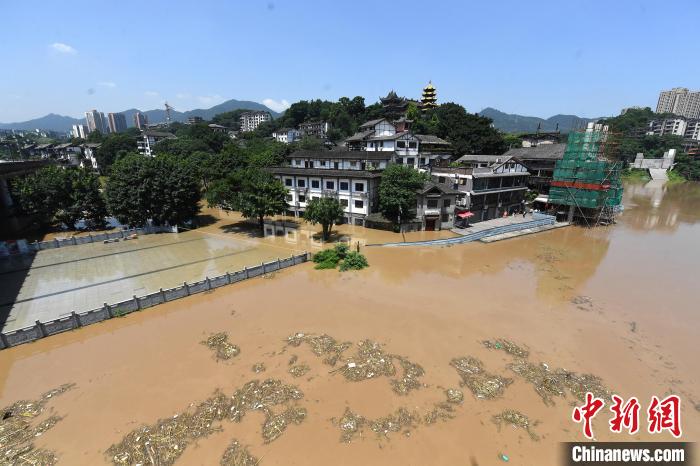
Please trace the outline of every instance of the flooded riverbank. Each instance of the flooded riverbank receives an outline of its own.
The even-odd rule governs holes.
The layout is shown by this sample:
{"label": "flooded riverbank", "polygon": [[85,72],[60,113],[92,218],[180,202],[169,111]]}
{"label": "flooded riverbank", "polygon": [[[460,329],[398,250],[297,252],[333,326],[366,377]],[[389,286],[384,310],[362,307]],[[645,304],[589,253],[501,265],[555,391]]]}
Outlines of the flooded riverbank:
{"label": "flooded riverbank", "polygon": [[[278,439],[265,443],[262,412],[251,412],[238,422],[220,421],[221,430],[188,445],[176,464],[217,464],[234,437],[265,465],[316,464],[463,464],[480,465],[499,464],[498,455],[506,454],[513,464],[557,464],[559,441],[582,440],[581,427],[571,421],[572,394],[546,405],[531,384],[507,367],[515,360],[510,354],[485,347],[482,341],[505,337],[530,350],[528,361],[600,377],[607,388],[626,397],[635,396],[643,400],[673,392],[682,396],[684,440],[700,439],[699,385],[700,362],[696,359],[699,324],[694,283],[700,261],[700,186],[692,184],[668,187],[628,185],[624,213],[616,226],[590,230],[572,227],[492,244],[469,244],[440,248],[365,248],[371,268],[358,272],[317,271],[309,264],[132,315],[0,352],[0,402],[4,407],[20,399],[34,399],[67,382],[77,386],[51,401],[50,408],[63,419],[35,440],[36,445],[54,451],[61,464],[108,464],[106,450],[136,428],[182,412],[211,397],[217,388],[229,396],[250,380],[278,379],[296,386],[304,394],[297,404],[307,412],[302,423],[289,425]],[[399,396],[389,380],[402,376],[402,366],[396,360],[396,376],[378,376],[357,383],[346,378],[305,345],[287,346],[287,338],[297,333],[324,334],[352,343],[340,362],[355,355],[358,343],[367,339],[381,344],[384,351],[421,365],[420,387]],[[445,400],[445,389],[462,389],[465,399],[448,416],[378,436],[370,428],[343,444],[338,422],[347,408],[373,421],[403,409],[423,415]],[[467,355],[479,359],[488,373],[511,380],[496,399],[476,398],[449,362]],[[216,332],[225,332],[241,353],[228,360],[217,360],[202,342]],[[536,422],[537,441],[525,430],[492,423],[492,417],[516,409]],[[620,440],[628,435],[608,432],[605,413],[593,423],[598,440]],[[290,374],[290,361],[309,368],[301,378]],[[633,438],[671,440],[668,434],[654,436],[644,433]],[[288,238],[272,237],[262,240],[286,246]],[[370,232],[372,242],[387,233]],[[215,234],[244,234],[218,229]],[[261,362],[266,370],[252,371]]]}

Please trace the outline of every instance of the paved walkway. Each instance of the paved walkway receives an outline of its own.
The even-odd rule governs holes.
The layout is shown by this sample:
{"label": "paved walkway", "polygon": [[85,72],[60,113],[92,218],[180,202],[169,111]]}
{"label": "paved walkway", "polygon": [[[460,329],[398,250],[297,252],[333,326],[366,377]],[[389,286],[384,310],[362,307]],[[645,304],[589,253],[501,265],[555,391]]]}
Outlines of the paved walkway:
{"label": "paved walkway", "polygon": [[454,228],[450,231],[463,236],[482,231],[494,228],[522,223],[530,222],[534,220],[533,214],[527,214],[524,219],[521,213],[516,215],[503,218],[499,218],[475,223],[466,228]]}
{"label": "paved walkway", "polygon": [[649,171],[652,180],[668,180],[667,170],[665,169],[654,169],[650,168]]}

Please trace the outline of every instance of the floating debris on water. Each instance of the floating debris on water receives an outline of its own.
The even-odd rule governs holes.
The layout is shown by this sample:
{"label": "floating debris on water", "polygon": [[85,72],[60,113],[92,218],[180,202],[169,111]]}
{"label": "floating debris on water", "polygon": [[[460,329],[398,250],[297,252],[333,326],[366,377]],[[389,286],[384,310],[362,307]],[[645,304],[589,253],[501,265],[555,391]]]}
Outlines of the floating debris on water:
{"label": "floating debris on water", "polygon": [[355,413],[348,407],[346,407],[345,412],[338,422],[338,425],[341,430],[341,442],[350,443],[356,435],[361,434],[362,430],[368,421],[365,418]]}
{"label": "floating debris on water", "polygon": [[453,418],[454,407],[448,402],[441,402],[435,404],[432,410],[427,413],[424,417],[425,423],[429,425],[434,423],[438,420],[443,420],[445,421]]}
{"label": "floating debris on water", "polygon": [[395,433],[403,430],[405,432],[415,427],[420,421],[420,417],[418,414],[409,412],[407,409],[402,407],[396,410],[396,412],[369,422],[371,430],[377,434],[388,438],[388,434],[393,432]]}
{"label": "floating debris on water", "polygon": [[397,357],[403,370],[403,376],[399,379],[392,379],[390,383],[394,392],[400,395],[407,395],[410,391],[421,387],[421,383],[418,379],[424,375],[425,373],[424,369],[419,365],[408,360],[408,359],[401,357]]}
{"label": "floating debris on water", "polygon": [[554,405],[553,397],[564,397],[567,390],[580,401],[584,401],[586,392],[591,392],[596,396],[611,401],[611,392],[603,384],[600,378],[591,374],[578,374],[562,369],[550,370],[547,364],[537,364],[524,360],[519,360],[506,366],[533,385],[534,389],[547,405]]}
{"label": "floating debris on water", "polygon": [[343,352],[352,346],[352,342],[339,342],[335,339],[327,334],[315,335],[309,335],[299,332],[287,338],[287,344],[294,347],[298,347],[304,342],[308,344],[314,354],[319,357],[324,356],[323,363],[334,367],[337,362],[342,356]]}
{"label": "floating debris on water", "polygon": [[263,364],[265,363],[257,363],[252,366],[252,371],[255,373],[260,373],[266,371],[266,366]]}
{"label": "floating debris on water", "polygon": [[538,441],[539,437],[531,428],[538,424],[536,422],[532,423],[527,416],[517,410],[507,409],[501,413],[492,417],[492,421],[496,424],[499,432],[502,424],[507,424],[515,427],[524,429],[534,441]]}
{"label": "floating debris on water", "polygon": [[389,355],[384,353],[380,344],[369,340],[365,340],[357,344],[358,348],[356,354],[349,358],[344,366],[339,369],[342,375],[348,380],[356,382],[383,376],[392,377],[396,374],[396,369],[393,363],[393,358]]}
{"label": "floating debris on water", "polygon": [[506,387],[512,383],[512,379],[506,378],[486,372],[481,361],[473,357],[468,357],[454,358],[450,363],[457,371],[462,380],[462,385],[468,387],[477,398],[483,398],[492,399],[502,395]]}
{"label": "floating debris on water", "polygon": [[593,309],[594,305],[593,299],[587,296],[579,295],[575,296],[570,300],[572,304],[576,305],[579,310],[589,311]]}
{"label": "floating debris on water", "polygon": [[220,463],[221,466],[255,466],[259,465],[260,460],[250,454],[247,448],[242,446],[235,438],[229,445],[222,456]]}
{"label": "floating debris on water", "polygon": [[462,391],[457,389],[447,389],[445,392],[447,397],[447,401],[450,403],[456,404],[460,404],[464,401],[464,396]]}
{"label": "floating debris on water", "polygon": [[224,332],[220,332],[210,336],[205,340],[201,342],[215,352],[215,356],[217,360],[227,360],[238,355],[240,353],[240,349],[235,345],[228,341],[228,334]]}
{"label": "floating debris on water", "polygon": [[292,355],[289,360],[288,363],[289,366],[291,366],[295,364],[298,359],[298,356],[296,355]]}
{"label": "floating debris on water", "polygon": [[291,367],[288,371],[293,377],[300,377],[305,375],[310,369],[310,367],[306,364],[299,364]]}
{"label": "floating debris on water", "polygon": [[54,397],[64,393],[73,388],[76,384],[64,384],[43,394],[38,400],[31,401],[25,400],[18,401],[9,406],[2,409],[0,417],[0,464],[53,465],[57,463],[58,459],[52,451],[41,448],[36,448],[33,442],[36,437],[40,436],[58,423],[63,418],[53,415],[33,426],[31,421],[42,413],[47,403]]}
{"label": "floating debris on water", "polygon": [[[255,380],[248,382],[229,397],[218,391],[211,397],[196,406],[193,412],[185,412],[166,419],[162,419],[149,426],[143,426],[129,433],[117,444],[111,446],[107,451],[114,464],[121,465],[146,464],[172,465],[183,452],[187,446],[197,439],[203,438],[222,430],[218,423],[226,419],[239,423],[248,411],[257,410],[262,411],[265,415],[262,431],[265,442],[270,442],[279,437],[289,424],[299,424],[306,416],[306,410],[296,405],[297,401],[303,398],[303,394],[296,386],[283,384],[280,380],[268,379],[262,382]],[[283,405],[284,409],[279,415],[274,412],[273,407]]]}
{"label": "floating debris on water", "polygon": [[523,348],[511,341],[506,339],[499,338],[492,341],[488,340],[483,341],[482,343],[486,348],[502,350],[511,355],[516,356],[522,358],[526,358],[529,356],[529,352],[527,349]]}

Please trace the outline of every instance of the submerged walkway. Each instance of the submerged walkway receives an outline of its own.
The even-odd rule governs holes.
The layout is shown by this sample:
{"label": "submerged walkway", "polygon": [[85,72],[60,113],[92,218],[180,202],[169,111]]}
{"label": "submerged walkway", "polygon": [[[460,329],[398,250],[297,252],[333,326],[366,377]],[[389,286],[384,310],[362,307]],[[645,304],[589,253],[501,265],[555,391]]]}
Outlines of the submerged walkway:
{"label": "submerged walkway", "polygon": [[[521,234],[529,234],[548,229],[555,227],[569,225],[567,224],[557,224],[556,217],[542,214],[536,213],[524,218],[520,215],[481,222],[472,225],[467,228],[456,228],[451,230],[461,236],[450,238],[424,241],[408,242],[400,242],[380,244],[369,244],[366,246],[383,246],[390,247],[413,246],[440,246],[463,243],[480,240],[489,237],[509,234],[508,238],[512,237],[519,236],[518,231]],[[501,239],[507,239],[505,236]]]}

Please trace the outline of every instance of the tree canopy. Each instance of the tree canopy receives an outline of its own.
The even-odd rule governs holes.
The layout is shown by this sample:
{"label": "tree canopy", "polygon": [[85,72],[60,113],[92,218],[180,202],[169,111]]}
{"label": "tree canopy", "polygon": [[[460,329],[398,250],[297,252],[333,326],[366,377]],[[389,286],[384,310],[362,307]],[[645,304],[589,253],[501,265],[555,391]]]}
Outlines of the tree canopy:
{"label": "tree canopy", "polygon": [[42,224],[61,223],[72,229],[79,220],[84,220],[87,228],[102,228],[105,223],[106,212],[105,203],[99,190],[99,181],[97,176],[85,169],[71,168],[66,169],[54,166],[50,166],[39,170],[31,175],[17,179],[12,185],[13,194],[16,198],[21,209],[24,213],[35,216]]}
{"label": "tree canopy", "polygon": [[400,225],[414,219],[416,214],[416,190],[422,187],[424,182],[427,180],[427,176],[409,166],[396,164],[391,164],[384,170],[379,187],[379,209],[383,216],[392,222],[396,225]]}
{"label": "tree canopy", "polygon": [[321,197],[310,200],[307,204],[304,214],[304,219],[313,225],[319,223],[322,227],[323,240],[327,240],[330,234],[332,227],[341,220],[343,213],[343,208],[337,199],[330,197]]}
{"label": "tree canopy", "polygon": [[245,218],[253,218],[258,220],[258,224],[262,233],[264,226],[264,217],[285,213],[287,205],[286,199],[287,191],[283,184],[270,173],[259,168],[252,167],[236,171],[230,174],[226,178],[213,182],[206,196],[208,204],[240,211]]}
{"label": "tree canopy", "polygon": [[170,155],[161,155],[154,157],[146,157],[138,155],[128,155],[115,163],[106,188],[107,201],[110,212],[122,223],[138,226],[145,224],[150,218],[155,224],[166,224],[175,225],[191,219],[196,216],[200,208],[198,203],[201,197],[199,177],[189,165]]}
{"label": "tree canopy", "polygon": [[[125,156],[130,153],[135,153],[137,150],[136,138],[130,134],[122,133],[111,134],[105,137],[101,137],[101,144],[95,155],[101,172],[104,173],[109,173],[112,165],[120,158]],[[97,132],[96,131],[89,134],[91,135]]]}

